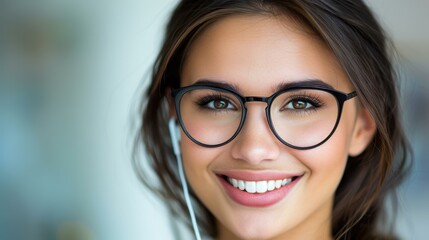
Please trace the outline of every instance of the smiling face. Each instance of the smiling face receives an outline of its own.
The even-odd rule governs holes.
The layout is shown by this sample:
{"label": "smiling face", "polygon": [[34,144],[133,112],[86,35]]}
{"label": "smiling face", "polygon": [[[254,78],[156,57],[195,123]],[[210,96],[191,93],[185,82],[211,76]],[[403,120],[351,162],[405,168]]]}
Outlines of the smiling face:
{"label": "smiling face", "polygon": [[[185,171],[189,184],[198,197],[215,217],[220,239],[331,239],[331,217],[335,191],[342,177],[346,164],[348,155],[356,155],[363,151],[372,136],[373,126],[365,111],[356,105],[356,98],[345,102],[339,124],[335,132],[329,140],[320,146],[307,150],[299,150],[288,147],[279,141],[270,129],[265,113],[266,102],[247,102],[247,115],[244,125],[237,137],[227,144],[219,147],[209,148],[197,145],[182,133],[181,147]],[[335,57],[319,39],[289,19],[247,15],[228,17],[213,24],[198,36],[192,44],[186,57],[181,75],[181,87],[188,86],[208,80],[212,83],[234,87],[243,96],[271,96],[278,87],[311,79],[317,79],[339,91],[348,93],[353,91],[350,83]],[[211,106],[224,107],[223,102],[210,102]],[[302,106],[302,102],[294,102],[293,106]]]}

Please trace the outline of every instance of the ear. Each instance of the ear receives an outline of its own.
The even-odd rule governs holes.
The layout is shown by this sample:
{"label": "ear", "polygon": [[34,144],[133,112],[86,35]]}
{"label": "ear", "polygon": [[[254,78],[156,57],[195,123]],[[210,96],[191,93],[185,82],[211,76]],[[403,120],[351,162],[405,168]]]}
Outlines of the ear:
{"label": "ear", "polygon": [[376,127],[375,120],[366,108],[361,107],[358,109],[358,113],[349,148],[349,156],[353,157],[358,155],[362,153],[367,147],[373,138],[377,128]]}

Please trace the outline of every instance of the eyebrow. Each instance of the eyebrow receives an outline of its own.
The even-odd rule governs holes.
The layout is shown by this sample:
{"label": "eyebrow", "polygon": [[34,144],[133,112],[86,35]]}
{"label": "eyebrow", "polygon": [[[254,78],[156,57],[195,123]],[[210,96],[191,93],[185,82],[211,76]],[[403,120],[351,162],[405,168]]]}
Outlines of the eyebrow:
{"label": "eyebrow", "polygon": [[[300,87],[319,87],[334,90],[334,88],[329,84],[319,79],[305,79],[301,80],[291,81],[286,82],[282,82],[273,87],[273,92],[277,92],[283,90],[291,88]],[[206,85],[216,87],[220,87],[233,91],[237,93],[241,93],[240,89],[238,85],[225,82],[220,80],[201,79],[196,81],[193,85]]]}
{"label": "eyebrow", "polygon": [[201,80],[197,80],[194,84],[191,85],[202,85],[207,86],[220,87],[233,91],[237,93],[240,93],[240,88],[235,84],[228,83],[220,80],[215,80],[203,79],[199,79]]}
{"label": "eyebrow", "polygon": [[299,87],[318,87],[325,88],[329,89],[334,90],[333,86],[319,79],[303,79],[305,80],[292,81],[288,82],[284,82],[280,83],[274,88],[274,92],[290,88]]}

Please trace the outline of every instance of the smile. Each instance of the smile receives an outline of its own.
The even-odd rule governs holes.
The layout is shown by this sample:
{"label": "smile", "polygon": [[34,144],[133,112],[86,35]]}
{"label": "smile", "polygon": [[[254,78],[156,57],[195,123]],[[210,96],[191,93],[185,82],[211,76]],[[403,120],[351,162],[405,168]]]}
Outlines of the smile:
{"label": "smile", "polygon": [[219,171],[215,172],[221,186],[226,194],[227,198],[240,205],[248,207],[267,207],[276,204],[286,197],[289,193],[300,181],[304,175],[304,173],[289,173],[274,171],[261,171],[239,170],[226,170],[224,171]]}
{"label": "smile", "polygon": [[248,181],[237,179],[230,177],[226,177],[227,181],[234,187],[240,190],[245,191],[249,193],[264,193],[272,191],[278,189],[287,185],[293,181],[297,177],[287,178],[286,178],[282,180],[275,180],[253,181]]}

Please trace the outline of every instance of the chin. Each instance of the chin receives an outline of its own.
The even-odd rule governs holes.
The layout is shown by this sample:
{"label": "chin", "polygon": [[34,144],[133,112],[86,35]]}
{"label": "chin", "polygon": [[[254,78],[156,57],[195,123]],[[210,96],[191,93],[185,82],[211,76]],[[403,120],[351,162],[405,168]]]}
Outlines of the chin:
{"label": "chin", "polygon": [[[264,224],[257,224],[257,226],[256,226],[252,224],[242,224],[241,226],[239,225],[234,226],[234,229],[229,229],[231,236],[232,234],[235,238],[233,239],[258,240],[263,240],[274,239],[275,237],[280,235],[280,234],[277,229],[261,226]],[[271,221],[271,224],[274,224],[276,222]]]}
{"label": "chin", "polygon": [[258,233],[247,233],[243,230],[235,236],[239,239],[248,240],[265,240],[272,239],[276,236],[272,234]]}

